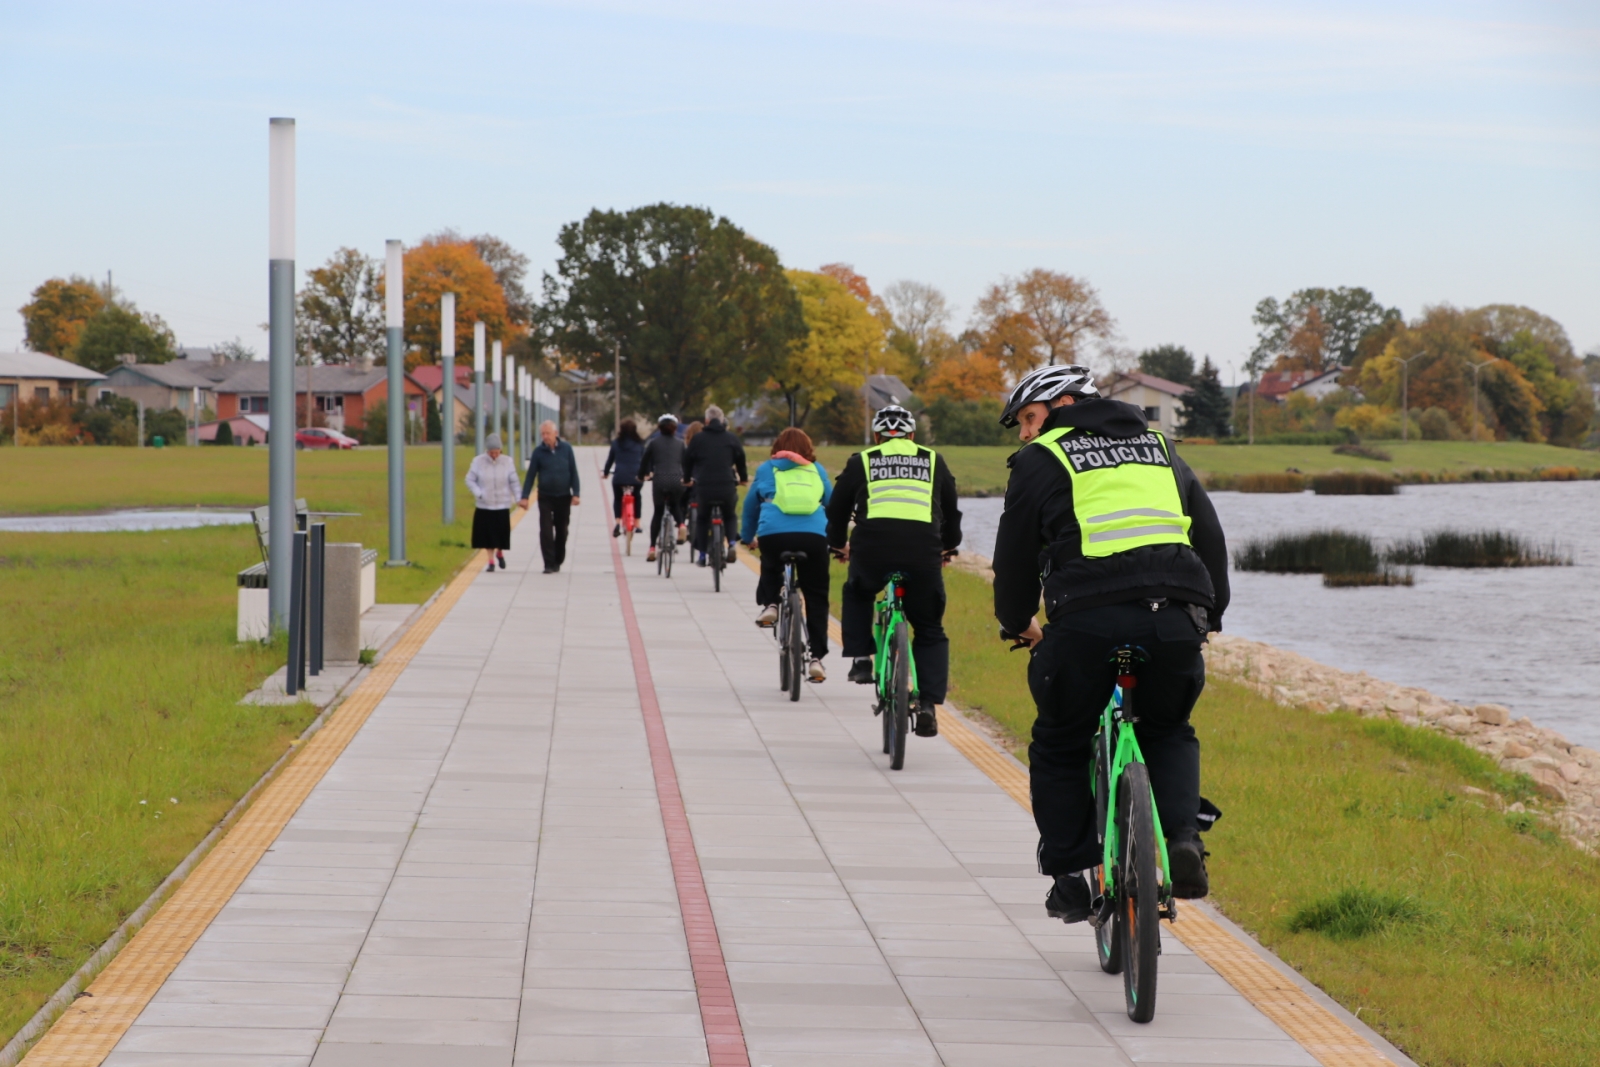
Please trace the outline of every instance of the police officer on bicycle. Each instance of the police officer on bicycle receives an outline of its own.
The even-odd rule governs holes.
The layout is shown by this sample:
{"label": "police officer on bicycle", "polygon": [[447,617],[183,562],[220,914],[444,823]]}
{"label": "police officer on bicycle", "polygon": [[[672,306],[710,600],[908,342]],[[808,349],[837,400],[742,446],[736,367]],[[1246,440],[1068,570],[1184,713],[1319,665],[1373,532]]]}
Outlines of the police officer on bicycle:
{"label": "police officer on bicycle", "polygon": [[941,565],[961,544],[961,515],[954,476],[933,450],[915,443],[915,419],[910,411],[892,404],[874,414],[872,429],[876,444],[850,456],[838,478],[827,508],[828,543],[850,566],[842,592],[841,617],[843,653],[853,660],[847,678],[859,684],[873,683],[872,605],[891,573],[899,572],[905,578],[903,605],[913,635],[911,644],[919,691],[914,733],[927,738],[938,734],[934,707],[945,699],[948,677],[948,641],[942,623],[946,600]]}
{"label": "police officer on bicycle", "polygon": [[[1082,875],[1101,861],[1090,782],[1093,734],[1115,684],[1112,650],[1124,645],[1138,646],[1149,656],[1138,672],[1136,736],[1148,766],[1168,849],[1174,896],[1197,899],[1209,891],[1200,836],[1200,748],[1188,717],[1204,685],[1203,645],[1207,632],[1219,630],[1229,599],[1226,544],[1212,504],[1191,470],[1134,405],[1100,397],[1086,367],[1049,365],[1025,375],[1011,394],[1000,421],[1017,429],[1025,445],[1014,456],[993,558],[995,611],[1003,633],[1017,636],[1032,648],[1028,682],[1038,711],[1029,752],[1033,808],[1040,838],[1039,870],[1055,879],[1046,901],[1047,914],[1070,923],[1089,917],[1091,893]],[[1035,619],[1042,586],[1046,625]]]}

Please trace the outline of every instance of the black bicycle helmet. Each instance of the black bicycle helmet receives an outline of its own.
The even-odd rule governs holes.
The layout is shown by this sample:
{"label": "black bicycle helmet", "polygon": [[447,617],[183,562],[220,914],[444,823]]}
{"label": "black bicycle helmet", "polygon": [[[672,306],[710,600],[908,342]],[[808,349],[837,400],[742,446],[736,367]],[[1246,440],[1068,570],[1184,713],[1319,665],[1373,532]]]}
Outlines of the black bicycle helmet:
{"label": "black bicycle helmet", "polygon": [[1030,403],[1051,401],[1060,396],[1099,397],[1089,368],[1078,365],[1049,365],[1035,370],[1024,376],[1011,393],[999,421],[1008,428],[1018,426],[1018,412]]}
{"label": "black bicycle helmet", "polygon": [[913,434],[916,429],[915,417],[910,411],[900,406],[892,404],[879,409],[873,417],[871,429],[876,434],[887,437],[901,437]]}

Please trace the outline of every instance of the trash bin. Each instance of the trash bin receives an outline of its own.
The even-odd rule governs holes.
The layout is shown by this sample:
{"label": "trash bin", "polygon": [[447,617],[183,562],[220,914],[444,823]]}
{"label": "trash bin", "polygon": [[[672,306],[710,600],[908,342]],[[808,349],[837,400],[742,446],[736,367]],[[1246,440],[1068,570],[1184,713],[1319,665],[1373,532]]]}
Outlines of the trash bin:
{"label": "trash bin", "polygon": [[165,444],[164,437],[157,435],[152,438],[152,445],[156,448],[163,448]]}

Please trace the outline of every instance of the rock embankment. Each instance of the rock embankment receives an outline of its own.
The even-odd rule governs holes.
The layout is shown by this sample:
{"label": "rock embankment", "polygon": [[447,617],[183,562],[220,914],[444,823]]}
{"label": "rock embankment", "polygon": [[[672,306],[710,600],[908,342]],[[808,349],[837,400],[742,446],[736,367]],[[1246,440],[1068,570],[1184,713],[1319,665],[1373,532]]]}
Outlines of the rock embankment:
{"label": "rock embankment", "polygon": [[[1287,705],[1319,712],[1343,711],[1443,731],[1495,760],[1505,770],[1527,775],[1552,807],[1549,817],[1569,840],[1588,851],[1600,846],[1600,751],[1571,743],[1554,731],[1539,727],[1526,717],[1514,719],[1508,708],[1494,704],[1465,705],[1452,702],[1423,689],[1385,682],[1361,672],[1342,671],[1276,647],[1227,634],[1213,634],[1207,649],[1207,669]],[[991,561],[979,554],[962,552],[951,566],[993,581]]]}

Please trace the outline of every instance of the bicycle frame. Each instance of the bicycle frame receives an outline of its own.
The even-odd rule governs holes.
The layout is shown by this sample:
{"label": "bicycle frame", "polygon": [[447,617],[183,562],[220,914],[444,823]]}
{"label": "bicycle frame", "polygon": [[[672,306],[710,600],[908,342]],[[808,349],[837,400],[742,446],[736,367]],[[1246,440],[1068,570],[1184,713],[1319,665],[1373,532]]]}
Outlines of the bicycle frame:
{"label": "bicycle frame", "polygon": [[[1118,649],[1117,656],[1118,679],[1111,698],[1102,713],[1100,735],[1111,739],[1109,764],[1107,770],[1102,862],[1108,896],[1115,896],[1117,891],[1118,861],[1121,852],[1120,837],[1116,824],[1118,794],[1123,770],[1131,763],[1145,763],[1132,726],[1138,717],[1125,715],[1128,691],[1136,689],[1138,678],[1133,672],[1135,662],[1133,649]],[[1171,898],[1170,866],[1165,837],[1153,796],[1151,808],[1160,861],[1162,910],[1168,918],[1175,918],[1175,906]],[[1091,774],[1091,790],[1098,790],[1100,782]]]}
{"label": "bicycle frame", "polygon": [[[903,593],[903,576],[897,572],[889,576],[883,592],[875,605],[873,624],[875,689],[880,702],[887,700],[891,694],[887,690],[894,683],[888,672],[889,638],[898,624],[904,624],[905,620],[902,603]],[[911,656],[908,666],[911,692],[914,699],[920,691],[917,679],[915,657]]]}

